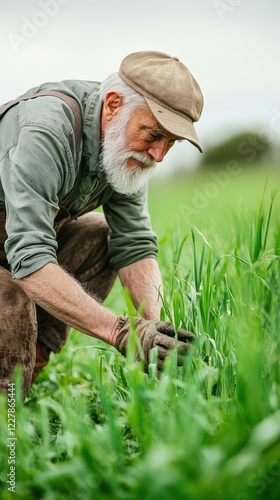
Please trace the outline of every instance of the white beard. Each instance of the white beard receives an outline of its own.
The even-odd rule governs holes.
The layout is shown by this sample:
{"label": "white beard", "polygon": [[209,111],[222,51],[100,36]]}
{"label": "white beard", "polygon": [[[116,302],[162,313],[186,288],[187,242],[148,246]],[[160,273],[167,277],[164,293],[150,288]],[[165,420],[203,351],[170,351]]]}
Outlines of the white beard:
{"label": "white beard", "polygon": [[[150,157],[143,153],[139,153],[132,151],[125,151],[126,138],[125,131],[125,126],[127,121],[125,116],[121,117],[106,128],[102,145],[102,149],[100,161],[101,167],[105,172],[107,181],[115,191],[122,194],[131,195],[137,192],[147,184],[152,172],[155,167],[155,161]],[[142,168],[137,164],[129,168],[126,160],[133,158],[143,163],[146,166]]]}

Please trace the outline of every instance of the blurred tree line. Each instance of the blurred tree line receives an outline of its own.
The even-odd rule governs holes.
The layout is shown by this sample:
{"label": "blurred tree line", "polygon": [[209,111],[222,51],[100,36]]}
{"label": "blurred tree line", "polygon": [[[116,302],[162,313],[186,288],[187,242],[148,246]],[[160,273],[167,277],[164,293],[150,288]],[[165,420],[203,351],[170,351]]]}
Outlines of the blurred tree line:
{"label": "blurred tree line", "polygon": [[232,136],[213,146],[206,148],[201,158],[200,167],[206,167],[210,166],[221,170],[230,161],[235,161],[244,164],[252,165],[274,163],[278,162],[280,166],[280,157],[279,142],[277,146],[268,134],[262,134],[249,131],[243,131]]}

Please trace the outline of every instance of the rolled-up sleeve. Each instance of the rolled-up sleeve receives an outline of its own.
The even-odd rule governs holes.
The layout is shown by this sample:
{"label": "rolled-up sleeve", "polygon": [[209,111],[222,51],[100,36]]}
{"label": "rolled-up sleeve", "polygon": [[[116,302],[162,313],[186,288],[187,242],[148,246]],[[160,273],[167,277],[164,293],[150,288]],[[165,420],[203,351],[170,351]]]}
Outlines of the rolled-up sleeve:
{"label": "rolled-up sleeve", "polygon": [[131,196],[122,195],[115,192],[113,194],[103,208],[110,229],[108,242],[110,262],[116,271],[123,267],[148,257],[157,258],[158,249],[156,235],[152,230],[147,203],[147,189],[144,190],[140,191],[136,194]]}
{"label": "rolled-up sleeve", "polygon": [[53,223],[59,207],[59,192],[65,182],[65,176],[68,161],[64,146],[58,137],[54,136],[50,131],[44,130],[37,126],[26,126],[21,129],[18,142],[9,152],[6,159],[6,168],[3,164],[1,179],[5,194],[5,201],[7,213],[6,228],[8,237],[5,244],[6,255],[14,278],[22,278],[34,272],[50,262],[57,263],[56,255],[57,243]]}

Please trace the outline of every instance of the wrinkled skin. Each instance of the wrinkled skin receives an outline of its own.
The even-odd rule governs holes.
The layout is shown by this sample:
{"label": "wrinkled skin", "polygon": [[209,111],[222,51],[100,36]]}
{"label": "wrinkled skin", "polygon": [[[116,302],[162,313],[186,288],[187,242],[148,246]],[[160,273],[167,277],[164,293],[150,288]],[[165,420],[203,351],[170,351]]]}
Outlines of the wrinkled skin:
{"label": "wrinkled skin", "polygon": [[[133,328],[136,328],[144,358],[144,366],[147,371],[149,360],[149,353],[152,348],[157,348],[158,358],[158,369],[160,370],[170,349],[176,348],[178,352],[177,361],[179,367],[183,365],[185,355],[187,354],[191,346],[189,342],[193,341],[195,337],[192,332],[179,328],[177,334],[177,339],[174,327],[171,323],[162,321],[148,321],[141,318],[131,318],[124,316],[119,316],[119,329],[114,346],[124,355],[126,354],[127,344]],[[138,350],[136,354],[137,359],[140,360],[141,356]]]}
{"label": "wrinkled skin", "polygon": [[[6,391],[11,380],[16,366],[20,365],[23,370],[23,398],[25,398],[33,382],[44,366],[48,363],[51,351],[58,353],[67,341],[68,326],[52,316],[35,304],[12,278],[3,247],[6,236],[0,223],[0,390]],[[108,227],[102,214],[89,213],[77,219],[64,225],[58,233],[58,263],[74,276],[81,283],[86,283],[88,291],[96,296],[98,300],[103,301],[110,291],[116,278],[116,272],[112,270],[109,264],[107,245]]]}

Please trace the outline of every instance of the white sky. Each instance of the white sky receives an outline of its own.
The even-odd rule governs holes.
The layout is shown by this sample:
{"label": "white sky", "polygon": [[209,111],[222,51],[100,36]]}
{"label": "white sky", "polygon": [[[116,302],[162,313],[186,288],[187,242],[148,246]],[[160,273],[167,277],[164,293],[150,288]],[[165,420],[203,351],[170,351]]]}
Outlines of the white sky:
{"label": "white sky", "polygon": [[[143,0],[136,2],[129,0],[24,0],[1,1],[0,14],[0,59],[1,63],[0,98],[2,103],[24,92],[29,88],[45,81],[56,81],[70,78],[92,80],[101,80],[111,73],[117,71],[122,58],[131,52],[142,50],[158,50],[177,56],[192,72],[201,86],[205,100],[204,112],[196,128],[204,148],[236,130],[252,128],[257,131],[268,127],[275,108],[280,111],[280,0],[152,0]],[[171,151],[161,168],[163,172],[180,157],[190,166],[198,161],[200,153],[186,142],[182,142]]]}

